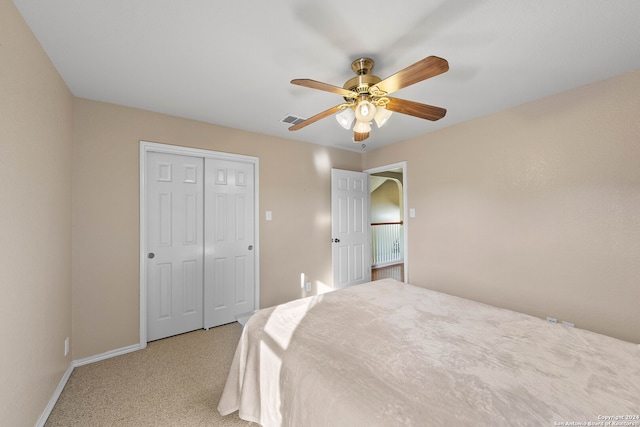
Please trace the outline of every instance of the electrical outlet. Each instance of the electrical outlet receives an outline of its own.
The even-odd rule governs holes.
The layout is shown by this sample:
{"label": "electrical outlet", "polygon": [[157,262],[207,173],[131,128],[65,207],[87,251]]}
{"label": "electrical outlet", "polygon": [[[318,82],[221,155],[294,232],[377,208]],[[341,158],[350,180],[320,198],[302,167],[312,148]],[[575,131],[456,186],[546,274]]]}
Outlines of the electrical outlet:
{"label": "electrical outlet", "polygon": [[562,321],[562,325],[569,327],[575,327],[575,324],[567,321]]}
{"label": "electrical outlet", "polygon": [[64,355],[67,356],[69,352],[69,337],[67,337],[64,342]]}
{"label": "electrical outlet", "polygon": [[547,319],[546,320],[551,323],[558,323],[558,320],[555,318],[551,317],[547,317]]}
{"label": "electrical outlet", "polygon": [[311,282],[305,282],[304,286],[304,290],[307,292],[310,292],[311,290]]}

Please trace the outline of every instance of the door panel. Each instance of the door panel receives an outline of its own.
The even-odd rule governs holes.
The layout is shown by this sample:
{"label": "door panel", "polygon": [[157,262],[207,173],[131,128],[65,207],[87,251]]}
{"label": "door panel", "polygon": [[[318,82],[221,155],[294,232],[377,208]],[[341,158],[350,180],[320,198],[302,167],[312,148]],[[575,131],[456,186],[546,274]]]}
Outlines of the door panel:
{"label": "door panel", "polygon": [[203,291],[203,267],[204,247],[202,238],[203,234],[203,159],[186,156],[149,152],[147,156],[146,189],[147,231],[146,249],[151,254],[147,259],[147,338],[150,341],[202,328],[203,324],[203,305],[201,296]]}
{"label": "door panel", "polygon": [[333,288],[340,288],[370,281],[371,276],[370,263],[369,206],[369,192],[368,175],[364,173],[336,169],[332,169],[332,252],[334,281]]}
{"label": "door panel", "polygon": [[159,310],[158,317],[160,319],[167,319],[171,317],[172,309],[172,263],[157,263],[155,267],[157,274],[157,281],[156,281],[159,293],[157,297],[158,299]]}
{"label": "door panel", "polygon": [[205,328],[211,327],[235,321],[237,315],[254,311],[255,290],[254,269],[255,259],[254,252],[254,165],[250,163],[207,158],[205,162],[205,191],[206,197],[205,210],[214,214],[205,216],[205,240],[213,242],[206,250],[205,277],[209,278],[205,284]]}

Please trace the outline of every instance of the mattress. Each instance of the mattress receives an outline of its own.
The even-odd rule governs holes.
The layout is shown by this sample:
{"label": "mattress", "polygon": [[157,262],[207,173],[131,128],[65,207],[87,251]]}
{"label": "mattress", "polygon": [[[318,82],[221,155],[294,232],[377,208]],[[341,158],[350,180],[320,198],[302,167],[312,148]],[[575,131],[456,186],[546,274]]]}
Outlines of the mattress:
{"label": "mattress", "polygon": [[389,279],[384,279],[260,310],[250,318],[243,330],[218,407],[220,414],[226,415],[238,410],[241,418],[267,427],[286,426],[309,427],[334,426],[524,426],[603,425],[615,419],[640,427],[640,349],[638,345],[590,332],[547,322],[531,316],[428,290]]}

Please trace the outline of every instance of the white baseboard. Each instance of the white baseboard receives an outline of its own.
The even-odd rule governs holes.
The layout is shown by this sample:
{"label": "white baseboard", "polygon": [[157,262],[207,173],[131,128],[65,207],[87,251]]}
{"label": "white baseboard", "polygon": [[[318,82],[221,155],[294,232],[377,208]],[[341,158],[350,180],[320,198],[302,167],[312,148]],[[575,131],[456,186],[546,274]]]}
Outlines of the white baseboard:
{"label": "white baseboard", "polygon": [[38,427],[43,427],[55,405],[65,386],[74,368],[74,363],[72,361],[61,379],[53,395],[42,414],[34,426]]}
{"label": "white baseboard", "polygon": [[83,359],[75,360],[73,363],[74,367],[78,367],[103,360],[133,352],[141,349],[140,344],[135,344],[130,346],[129,346],[118,349],[113,350],[97,355],[88,357]]}
{"label": "white baseboard", "polygon": [[92,356],[82,359],[72,361],[60,381],[49,402],[34,427],[44,427],[45,424],[73,371],[75,367],[81,366],[118,356],[133,352],[141,349],[140,343],[133,345],[109,351],[98,355]]}

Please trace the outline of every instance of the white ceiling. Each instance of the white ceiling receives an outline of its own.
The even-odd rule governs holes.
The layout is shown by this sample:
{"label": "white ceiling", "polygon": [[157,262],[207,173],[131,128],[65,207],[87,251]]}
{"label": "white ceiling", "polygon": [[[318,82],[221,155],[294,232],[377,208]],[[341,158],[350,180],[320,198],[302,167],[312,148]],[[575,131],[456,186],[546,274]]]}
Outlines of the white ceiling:
{"label": "white ceiling", "polygon": [[352,143],[352,133],[339,127],[331,116],[292,133],[281,119],[290,114],[306,118],[343,102],[341,96],[289,84],[293,78],[310,78],[341,87],[353,74],[349,64],[360,56],[369,56],[377,62],[373,73],[384,78],[427,56],[435,55],[449,60],[450,71],[396,92],[397,97],[447,108],[447,115],[439,121],[432,122],[395,113],[386,126],[372,131],[365,150],[396,142],[605,78],[640,68],[640,0],[401,0],[331,0],[313,1],[291,0],[13,0],[75,96],[139,108],[285,138],[361,151],[361,145]]}

